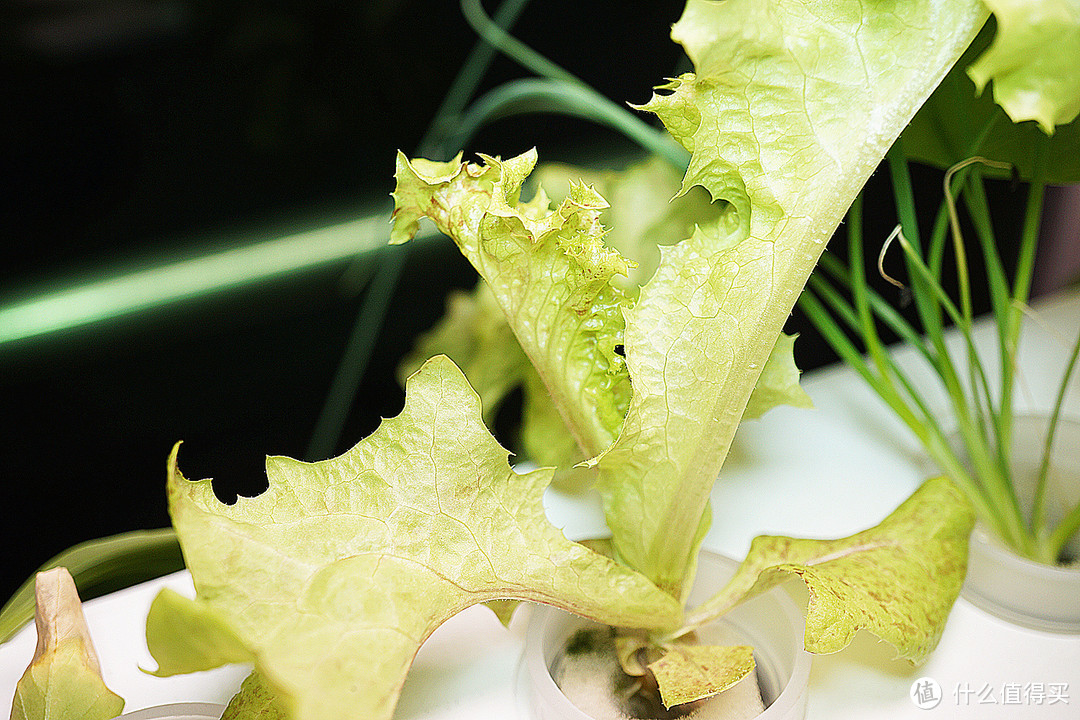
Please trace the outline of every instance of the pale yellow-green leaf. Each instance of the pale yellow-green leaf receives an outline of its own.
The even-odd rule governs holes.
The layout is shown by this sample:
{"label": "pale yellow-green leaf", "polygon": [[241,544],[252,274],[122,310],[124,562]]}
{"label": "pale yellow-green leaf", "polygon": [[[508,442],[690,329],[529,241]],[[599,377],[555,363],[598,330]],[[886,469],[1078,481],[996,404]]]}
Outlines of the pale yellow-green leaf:
{"label": "pale yellow-green leaf", "polygon": [[[485,417],[489,421],[505,395],[520,383],[524,389],[521,443],[525,457],[540,466],[558,467],[553,484],[566,491],[576,491],[595,483],[596,469],[578,465],[587,458],[567,429],[562,416],[550,401],[547,389],[522,352],[498,304],[484,282],[473,293],[455,292],[448,302],[446,315],[433,330],[423,335],[401,367],[402,380],[433,354],[446,353],[463,371],[483,400]],[[699,226],[714,227],[721,214],[721,206],[711,204],[707,193],[699,187],[682,197],[671,198],[680,188],[681,175],[662,159],[652,157],[619,171],[593,171],[562,164],[541,164],[532,176],[546,195],[561,203],[574,185],[588,184],[613,202],[599,214],[600,222],[610,230],[603,239],[632,261],[628,279],[615,275],[611,280],[622,284],[628,295],[636,295],[639,284],[649,279],[659,262],[660,246],[672,245],[691,236]],[[791,340],[782,337],[767,364],[748,406],[746,417],[758,417],[774,405],[785,403],[807,408],[809,400],[797,385],[798,373],[791,355]]]}
{"label": "pale yellow-green leaf", "polygon": [[713,696],[729,688],[752,672],[755,667],[753,648],[746,646],[709,646],[686,644],[674,644],[666,648],[664,656],[648,666],[657,679],[664,705],[669,708]]}
{"label": "pale yellow-green leaf", "polygon": [[508,394],[519,387],[523,389],[523,410],[520,439],[525,458],[538,466],[556,468],[553,485],[567,491],[579,490],[593,483],[595,472],[589,469],[576,467],[585,457],[550,399],[546,388],[519,344],[487,284],[481,281],[472,292],[454,291],[448,297],[446,314],[431,330],[421,336],[399,367],[399,380],[401,384],[429,358],[443,353],[457,364],[481,399],[484,420],[490,427]]}
{"label": "pale yellow-green leaf", "polygon": [[430,358],[439,354],[447,355],[462,371],[482,401],[484,421],[490,426],[505,397],[522,383],[525,373],[531,371],[531,367],[486,283],[480,282],[472,292],[457,290],[451,292],[447,299],[445,314],[433,328],[419,337],[413,349],[403,360],[399,368],[398,377],[401,385]]}
{"label": "pale yellow-green leaf", "polygon": [[[434,329],[422,337],[401,367],[402,379],[434,354],[445,353],[459,365],[484,402],[485,419],[490,419],[509,390],[523,384],[524,390],[521,442],[525,457],[540,466],[558,467],[553,484],[566,491],[575,491],[595,483],[595,469],[576,466],[588,458],[566,427],[563,417],[554,406],[540,377],[530,366],[493,295],[483,282],[472,294],[454,293],[449,300],[446,315]],[[720,210],[709,202],[708,194],[700,188],[684,197],[671,198],[680,188],[681,174],[660,158],[651,157],[618,171],[593,171],[564,164],[542,164],[531,177],[557,205],[568,198],[571,187],[584,184],[595,188],[598,194],[611,199],[611,206],[600,209],[599,220],[608,231],[603,240],[630,260],[627,277],[616,274],[610,280],[631,296],[636,296],[638,286],[650,277],[660,259],[658,246],[674,244],[692,235],[697,224],[714,224]],[[448,169],[434,175],[448,175]]]}
{"label": "pale yellow-green leaf", "polygon": [[659,246],[673,245],[692,236],[697,225],[711,226],[716,223],[723,208],[712,203],[707,192],[700,188],[693,189],[684,196],[674,197],[680,190],[682,175],[664,159],[652,156],[617,171],[589,171],[573,166],[558,164],[541,164],[533,176],[547,194],[557,202],[562,200],[573,181],[584,182],[594,187],[611,205],[601,213],[600,220],[609,231],[605,236],[605,242],[633,262],[625,279],[617,275],[614,279],[632,298],[637,296],[638,288],[652,277],[660,258]]}
{"label": "pale yellow-green leaf", "polygon": [[523,375],[523,407],[520,437],[523,454],[529,460],[539,466],[556,468],[552,485],[565,492],[579,492],[595,483],[596,474],[595,469],[581,465],[587,458],[568,430],[561,415],[552,402],[545,386],[536,371],[530,366]]}
{"label": "pale yellow-green leaf", "polygon": [[1047,134],[1053,133],[1055,126],[1071,122],[1080,112],[1080,4],[1075,0],[983,0],[992,11],[997,21],[997,31],[990,48],[971,65],[967,71],[981,92],[992,80],[994,97],[1015,123],[1034,119]]}
{"label": "pale yellow-green leaf", "polygon": [[36,603],[35,620],[37,632],[37,646],[32,661],[16,685],[10,720],[107,720],[121,714],[125,701],[106,687],[73,580],[65,568],[61,567],[37,574],[35,587]]}
{"label": "pale yellow-green leaf", "polygon": [[746,599],[766,591],[794,575],[802,578],[809,590],[805,640],[806,650],[816,653],[832,653],[847,647],[858,629],[865,629],[896,647],[899,656],[916,663],[922,662],[937,644],[966,573],[968,539],[975,517],[966,498],[952,482],[943,477],[928,480],[907,500],[876,527],[836,541],[764,536],[755,539],[747,556],[728,586],[694,612],[689,620],[691,628],[719,616]]}
{"label": "pale yellow-green leaf", "polygon": [[680,143],[693,152],[682,187],[704,186],[723,209],[717,223],[697,229],[691,241],[662,249],[660,266],[626,315],[625,350],[634,393],[618,442],[599,459],[600,485],[618,556],[673,593],[681,593],[691,569],[711,490],[758,377],[816,260],[849,206],[896,137],[973,38],[988,13],[977,0],[832,1],[808,3],[801,0],[690,0],[671,34],[684,47],[696,69],[664,85],[644,107],[657,114]]}
{"label": "pale yellow-green leaf", "polygon": [[511,621],[514,613],[520,605],[520,601],[512,600],[492,600],[484,604],[495,614],[497,618],[504,627],[509,627]]}
{"label": "pale yellow-green leaf", "polygon": [[[252,649],[232,628],[229,621],[213,605],[193,602],[185,596],[166,588],[157,595],[148,612],[146,630],[148,648],[159,664],[154,674],[161,676],[212,669],[227,664],[253,661]],[[187,638],[181,645],[173,643],[174,636]]]}
{"label": "pale yellow-green leaf", "polygon": [[399,153],[397,160],[393,242],[405,242],[415,234],[420,217],[428,217],[452,239],[486,281],[522,347],[536,369],[573,438],[589,457],[610,446],[625,414],[631,388],[624,364],[614,348],[622,343],[623,311],[630,301],[612,282],[612,277],[628,273],[628,261],[604,243],[599,216],[608,203],[585,184],[575,184],[558,207],[551,209],[543,191],[526,204],[518,202],[522,182],[536,164],[535,151],[504,161],[484,156],[485,165],[456,162],[410,161]]}
{"label": "pale yellow-green leaf", "polygon": [[267,458],[268,490],[226,506],[216,499],[209,481],[189,482],[178,473],[173,452],[169,475],[170,512],[198,593],[195,601],[163,594],[169,620],[153,624],[149,643],[160,667],[171,671],[204,669],[208,654],[225,660],[241,644],[291,720],[380,720],[391,715],[407,671],[420,644],[446,619],[474,603],[510,598],[552,604],[607,624],[638,627],[671,626],[682,614],[677,602],[640,576],[566,538],[545,520],[541,497],[551,471],[516,474],[507,464],[507,454],[481,424],[479,399],[450,360],[441,355],[427,362],[407,383],[405,409],[341,457],[311,464],[279,457]]}
{"label": "pale yellow-green leaf", "polygon": [[988,48],[994,27],[988,24],[905,130],[902,137],[904,153],[910,158],[945,170],[976,155],[1006,164],[1006,170],[982,164],[979,169],[985,175],[1009,179],[1014,172],[1024,181],[1035,181],[1037,171],[1041,181],[1056,185],[1080,182],[1080,118],[1056,127],[1050,137],[1034,121],[1015,123],[1001,116],[1003,110],[995,101],[991,92],[978,93],[967,71],[972,61]]}
{"label": "pale yellow-green leaf", "polygon": [[757,419],[773,408],[782,405],[806,409],[813,408],[812,401],[799,384],[800,373],[795,364],[793,349],[797,336],[781,333],[766,363],[750,397],[742,419]]}

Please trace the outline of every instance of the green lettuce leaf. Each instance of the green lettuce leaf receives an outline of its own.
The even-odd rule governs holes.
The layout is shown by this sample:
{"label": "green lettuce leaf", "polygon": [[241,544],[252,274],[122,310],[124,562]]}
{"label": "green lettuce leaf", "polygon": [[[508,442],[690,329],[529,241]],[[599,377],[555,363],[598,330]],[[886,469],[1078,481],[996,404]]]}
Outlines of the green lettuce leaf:
{"label": "green lettuce leaf", "polygon": [[866,629],[897,648],[899,656],[916,663],[923,661],[938,643],[951,608],[961,588],[966,572],[968,538],[974,523],[974,513],[962,492],[944,476],[928,480],[907,500],[876,527],[839,540],[816,540],[771,536],[757,537],[735,576],[723,590],[693,612],[688,625],[693,628],[723,614],[746,599],[771,589],[793,575],[801,577],[809,589],[805,642],[808,652],[831,653],[847,647],[858,629]]}
{"label": "green lettuce leaf", "polygon": [[65,568],[61,567],[37,574],[35,585],[36,603],[35,619],[38,641],[33,659],[16,686],[10,718],[14,720],[107,720],[121,714],[125,701],[107,688],[102,678],[99,663],[93,646],[73,579]]}
{"label": "green lettuce leaf", "polygon": [[579,490],[594,483],[595,471],[577,466],[586,458],[564,423],[562,417],[551,401],[542,381],[524,353],[486,283],[480,282],[472,292],[454,291],[448,299],[446,313],[433,328],[418,339],[414,348],[403,360],[398,369],[401,384],[429,358],[444,353],[460,368],[481,399],[485,424],[491,426],[506,397],[517,388],[523,388],[523,410],[519,440],[525,457],[537,465],[556,469],[552,484],[565,491]]}
{"label": "green lettuce leaf", "polygon": [[1080,5],[1073,0],[984,0],[997,19],[997,33],[989,49],[972,64],[968,72],[980,92],[993,80],[993,96],[1015,122],[1035,120],[1047,135],[1052,134],[1056,125],[1069,123],[1080,114]]}
{"label": "green lettuce leaf", "polygon": [[[422,338],[400,367],[401,380],[434,354],[446,354],[459,365],[483,401],[485,419],[489,422],[509,391],[520,385],[525,389],[521,441],[525,456],[540,466],[558,467],[553,484],[567,491],[589,486],[595,479],[595,469],[578,465],[588,458],[566,426],[541,379],[520,348],[502,310],[486,283],[480,283],[472,294],[460,292],[451,295],[444,318]],[[598,172],[561,164],[542,164],[532,176],[544,194],[560,203],[570,199],[567,189],[587,184],[603,195],[611,194],[617,203],[602,208],[598,218],[605,229],[604,240],[628,258],[629,277],[610,277],[630,297],[636,296],[639,283],[647,281],[659,262],[659,246],[671,245],[691,236],[699,225],[715,224],[721,211],[700,187],[683,197],[670,198],[680,187],[680,175],[665,161],[652,157],[620,171]],[[758,417],[779,403],[809,408],[809,400],[798,386],[798,373],[791,354],[793,338],[780,339],[751,398],[746,417]]]}
{"label": "green lettuce leaf", "polygon": [[518,202],[522,183],[536,165],[536,153],[532,151],[506,161],[486,157],[483,166],[454,161],[441,163],[418,159],[411,162],[399,153],[397,161],[393,242],[405,242],[415,235],[420,217],[428,217],[452,239],[486,281],[574,439],[588,457],[610,446],[624,417],[631,390],[625,364],[615,348],[622,344],[623,312],[630,300],[611,283],[613,276],[627,274],[628,261],[603,243],[599,214],[608,206],[605,200],[585,184],[574,184],[567,198],[552,211],[543,191],[526,204]]}
{"label": "green lettuce leaf", "polygon": [[[620,169],[599,171],[558,163],[541,163],[530,178],[556,204],[564,201],[574,184],[587,184],[610,203],[599,215],[599,221],[605,229],[604,242],[629,260],[627,276],[614,275],[610,281],[630,297],[636,298],[640,286],[651,277],[659,262],[659,246],[672,245],[690,236],[697,224],[715,222],[719,212],[703,189],[672,199],[680,188],[681,173],[663,158],[651,156]],[[540,465],[558,467],[553,485],[565,491],[576,491],[596,483],[596,469],[580,465],[588,458],[572,439],[551,403],[538,375],[530,374],[524,385],[524,408],[521,439],[524,455]]]}
{"label": "green lettuce leaf", "polygon": [[595,484],[596,474],[595,469],[582,465],[587,458],[570,433],[557,409],[552,402],[540,377],[530,366],[525,375],[523,389],[523,408],[520,440],[524,456],[541,467],[555,467],[555,475],[551,485],[565,492],[577,492]]}
{"label": "green lettuce leaf", "polygon": [[809,4],[795,0],[691,0],[671,35],[684,46],[697,71],[668,82],[646,105],[692,155],[682,188],[703,185],[723,208],[717,224],[701,226],[690,240],[662,249],[660,266],[626,315],[625,350],[635,392],[617,444],[599,459],[600,485],[618,556],[673,594],[680,593],[693,568],[693,559],[707,522],[707,500],[751,393],[791,309],[827,241],[866,180],[899,133],[972,40],[987,14],[977,0],[911,0],[867,3],[849,0]]}
{"label": "green lettuce leaf", "polygon": [[195,601],[165,592],[156,599],[148,623],[148,644],[162,674],[205,669],[227,660],[250,659],[288,717],[297,720],[390,718],[408,667],[421,644],[441,622],[474,603],[510,598],[548,603],[607,624],[635,627],[671,626],[682,614],[677,602],[642,577],[567,539],[546,521],[540,500],[551,471],[516,474],[507,463],[507,454],[481,424],[479,399],[451,360],[440,356],[429,361],[407,383],[405,409],[341,457],[311,464],[280,457],[267,459],[268,490],[229,507],[216,499],[209,481],[187,482],[176,469],[176,449],[170,459],[168,488],[171,515],[198,593]]}

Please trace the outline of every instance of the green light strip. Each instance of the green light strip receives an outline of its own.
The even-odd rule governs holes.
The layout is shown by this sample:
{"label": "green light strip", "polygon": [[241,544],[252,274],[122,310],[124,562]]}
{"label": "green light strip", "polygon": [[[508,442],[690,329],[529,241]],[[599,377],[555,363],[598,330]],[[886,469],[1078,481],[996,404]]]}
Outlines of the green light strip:
{"label": "green light strip", "polygon": [[178,301],[199,297],[259,281],[315,268],[385,247],[389,236],[387,216],[380,214],[310,231],[89,282],[0,307],[0,345],[119,317]]}

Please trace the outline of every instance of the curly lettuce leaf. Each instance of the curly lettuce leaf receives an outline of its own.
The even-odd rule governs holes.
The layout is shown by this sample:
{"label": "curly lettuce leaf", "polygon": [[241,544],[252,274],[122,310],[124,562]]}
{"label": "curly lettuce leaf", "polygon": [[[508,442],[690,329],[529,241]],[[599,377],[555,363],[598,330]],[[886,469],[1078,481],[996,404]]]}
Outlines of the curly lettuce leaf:
{"label": "curly lettuce leaf", "polygon": [[693,568],[693,559],[705,527],[707,500],[754,386],[787,317],[819,255],[855,196],[899,133],[972,40],[987,14],[976,0],[833,1],[810,4],[795,0],[691,0],[671,33],[694,62],[695,70],[667,83],[646,105],[692,155],[682,189],[703,185],[724,209],[716,225],[700,226],[690,241],[662,249],[660,266],[626,316],[625,347],[635,393],[617,444],[598,460],[606,513],[619,557],[672,593],[679,593]]}
{"label": "curly lettuce leaf", "polygon": [[922,662],[938,644],[950,610],[960,591],[966,572],[968,538],[974,523],[974,513],[962,492],[944,476],[926,481],[910,498],[874,528],[838,540],[817,540],[770,536],[756,537],[745,559],[728,585],[694,612],[689,621],[691,628],[720,616],[744,600],[769,590],[794,575],[800,577],[810,590],[804,647],[812,653],[832,653],[847,647],[858,629],[866,629],[896,647],[899,656],[915,663]]}
{"label": "curly lettuce leaf", "polygon": [[[604,242],[629,260],[627,276],[615,275],[611,281],[631,298],[636,298],[640,286],[652,276],[659,262],[659,246],[672,245],[690,236],[697,224],[715,222],[719,211],[703,190],[672,199],[680,187],[681,175],[667,160],[652,155],[620,170],[597,171],[559,163],[541,163],[530,178],[557,204],[568,196],[568,188],[584,183],[594,188],[609,204],[598,217],[605,230]],[[538,376],[530,375],[524,384],[524,411],[522,421],[522,446],[526,456],[538,464],[558,466],[554,484],[564,490],[573,491],[594,484],[596,477],[595,469],[579,465],[589,458],[574,442],[550,402]]]}
{"label": "curly lettuce leaf", "polygon": [[440,163],[419,159],[410,161],[400,152],[397,159],[393,242],[404,242],[415,235],[420,217],[428,217],[452,239],[486,281],[574,439],[586,455],[593,456],[611,444],[624,417],[631,390],[623,359],[615,350],[622,343],[623,313],[630,299],[611,283],[614,276],[627,274],[629,262],[603,242],[599,215],[608,205],[593,189],[578,183],[553,211],[543,191],[527,203],[518,202],[522,184],[537,163],[535,150],[505,161],[487,157],[483,166],[455,161]]}
{"label": "curly lettuce leaf", "polygon": [[[445,353],[459,365],[483,401],[485,418],[489,421],[509,391],[520,385],[524,390],[521,444],[527,458],[541,466],[558,467],[554,483],[566,491],[581,488],[595,481],[594,469],[578,465],[588,458],[567,428],[540,377],[522,351],[498,303],[487,284],[482,281],[472,293],[459,292],[450,297],[445,317],[429,332],[422,336],[399,370],[403,377],[417,369],[428,356]],[[629,277],[612,276],[611,281],[620,285],[628,295],[636,296],[638,284],[648,279],[659,263],[659,246],[670,245],[692,235],[700,224],[715,223],[721,210],[709,200],[704,190],[671,200],[671,195],[679,189],[680,176],[667,162],[655,157],[616,171],[598,172],[560,164],[541,165],[532,175],[544,195],[561,203],[570,196],[566,189],[588,184],[600,195],[611,194],[616,202],[602,209],[598,217],[606,230],[602,239],[629,258]],[[792,337],[777,342],[777,351],[770,359],[750,401],[746,417],[757,417],[780,403],[809,408],[809,400],[798,386],[798,373],[791,355]]]}
{"label": "curly lettuce leaf", "polygon": [[209,481],[189,482],[176,469],[176,449],[170,459],[168,487],[171,515],[198,593],[194,601],[167,592],[156,598],[148,624],[148,644],[162,674],[202,670],[228,660],[249,659],[291,720],[390,718],[413,655],[432,631],[446,619],[474,603],[510,598],[548,603],[610,625],[651,628],[679,622],[679,604],[639,575],[567,539],[546,520],[540,498],[551,474],[549,470],[517,475],[507,464],[507,454],[481,424],[479,400],[451,360],[436,356],[407,381],[405,409],[341,457],[313,464],[277,457],[267,458],[268,490],[228,507],[216,499]]}
{"label": "curly lettuce leaf", "polygon": [[989,49],[970,66],[968,73],[980,92],[993,80],[993,97],[1005,110],[1014,122],[1034,120],[1047,135],[1053,134],[1055,126],[1069,123],[1080,114],[1080,4],[1073,0],[983,0],[992,11],[997,21],[997,33]]}
{"label": "curly lettuce leaf", "polygon": [[573,182],[583,182],[595,188],[611,205],[600,214],[600,221],[608,231],[604,238],[605,242],[633,262],[626,278],[617,276],[613,279],[630,297],[636,297],[640,286],[650,279],[659,263],[659,246],[673,245],[691,236],[697,225],[709,225],[716,222],[722,210],[711,202],[707,192],[699,188],[674,198],[681,186],[682,174],[667,161],[657,156],[652,156],[618,171],[592,171],[573,166],[554,163],[540,164],[533,176],[545,193],[556,202],[560,202]]}
{"label": "curly lettuce leaf", "polygon": [[35,582],[37,645],[32,661],[17,683],[10,716],[11,720],[107,720],[121,714],[125,701],[107,688],[104,682],[74,582],[66,568],[60,567],[37,574]]}

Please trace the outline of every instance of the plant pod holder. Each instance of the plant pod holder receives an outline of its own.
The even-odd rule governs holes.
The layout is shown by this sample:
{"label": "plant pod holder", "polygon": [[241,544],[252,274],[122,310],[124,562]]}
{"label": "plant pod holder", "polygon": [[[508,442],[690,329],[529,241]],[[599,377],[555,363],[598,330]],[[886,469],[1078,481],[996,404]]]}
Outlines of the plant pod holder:
{"label": "plant pod holder", "polygon": [[[1080,548],[1080,538],[1074,537],[1067,548],[1073,557],[1072,566],[1050,566],[1020,556],[1001,543],[994,534],[977,524],[971,536],[967,576],[962,592],[964,598],[984,611],[1023,627],[1050,632],[1080,633]],[[1051,522],[1057,522],[1068,507],[1080,501],[1080,421],[1062,418],[1058,423],[1049,473],[1047,499]],[[1015,483],[1023,501],[1030,507],[1034,482],[1042,457],[1048,421],[1046,416],[1018,416],[1014,418],[1012,458]]]}
{"label": "plant pod holder", "polygon": [[[803,648],[804,621],[793,601],[781,587],[747,601],[699,632],[705,637],[716,631],[754,648],[757,678],[766,710],[757,716],[759,720],[800,720],[805,718],[811,658]],[[541,606],[533,609],[526,632],[526,642],[518,686],[522,702],[534,720],[594,720],[589,714],[579,708],[561,691],[552,674],[552,668],[566,651],[568,642],[582,629],[595,624],[553,608]],[[703,602],[718,590],[734,575],[739,563],[727,557],[704,551],[700,555],[695,584],[689,596],[689,605],[693,607]]]}

